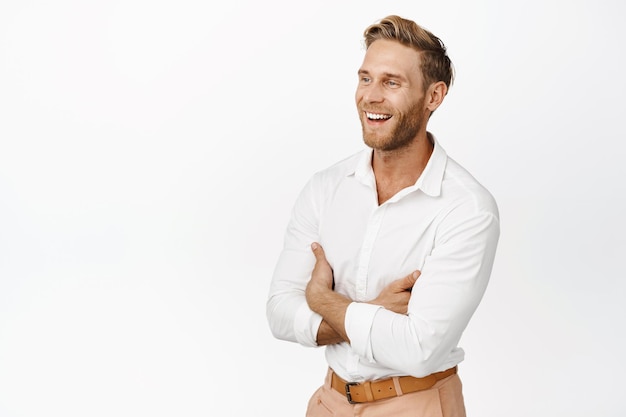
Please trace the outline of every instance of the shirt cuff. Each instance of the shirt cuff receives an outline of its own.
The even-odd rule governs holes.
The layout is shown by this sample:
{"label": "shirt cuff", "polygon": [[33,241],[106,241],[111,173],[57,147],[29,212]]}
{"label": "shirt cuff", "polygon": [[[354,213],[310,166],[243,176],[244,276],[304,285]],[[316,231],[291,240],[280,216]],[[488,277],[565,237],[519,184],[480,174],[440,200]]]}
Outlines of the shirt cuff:
{"label": "shirt cuff", "polygon": [[294,318],[294,331],[297,342],[302,345],[308,347],[317,347],[317,334],[322,321],[322,316],[312,311],[306,302],[304,302],[297,311]]}
{"label": "shirt cuff", "polygon": [[345,323],[346,334],[350,340],[350,344],[354,353],[366,359],[371,362],[375,362],[371,346],[371,330],[374,318],[381,306],[365,303],[352,302],[346,310]]}

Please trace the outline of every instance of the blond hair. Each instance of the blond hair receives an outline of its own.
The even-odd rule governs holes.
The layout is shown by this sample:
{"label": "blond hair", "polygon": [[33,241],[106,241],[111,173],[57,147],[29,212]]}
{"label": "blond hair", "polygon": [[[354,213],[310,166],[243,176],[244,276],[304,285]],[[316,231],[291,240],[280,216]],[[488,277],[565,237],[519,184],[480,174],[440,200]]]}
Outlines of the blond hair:
{"label": "blond hair", "polygon": [[448,88],[452,85],[454,77],[454,69],[444,44],[439,38],[412,21],[394,15],[390,15],[367,27],[364,32],[364,41],[367,49],[375,41],[380,39],[396,41],[419,52],[422,58],[421,67],[425,90],[433,83],[443,81]]}

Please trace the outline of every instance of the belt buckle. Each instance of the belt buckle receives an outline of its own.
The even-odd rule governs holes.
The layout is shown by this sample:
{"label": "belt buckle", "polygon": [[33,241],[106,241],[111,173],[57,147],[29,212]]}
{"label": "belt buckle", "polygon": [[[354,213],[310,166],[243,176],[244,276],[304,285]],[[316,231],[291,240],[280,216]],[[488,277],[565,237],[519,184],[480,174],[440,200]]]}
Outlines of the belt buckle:
{"label": "belt buckle", "polygon": [[345,390],[347,399],[350,404],[358,404],[358,403],[352,400],[352,396],[350,391],[350,387],[359,385],[359,383],[355,382],[350,382],[345,384]]}

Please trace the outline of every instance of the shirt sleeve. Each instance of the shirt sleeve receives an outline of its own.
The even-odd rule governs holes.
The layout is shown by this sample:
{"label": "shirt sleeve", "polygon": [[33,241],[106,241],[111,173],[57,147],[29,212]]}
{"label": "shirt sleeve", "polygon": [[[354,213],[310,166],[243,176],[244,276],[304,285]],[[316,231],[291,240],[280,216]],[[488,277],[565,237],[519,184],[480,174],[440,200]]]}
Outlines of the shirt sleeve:
{"label": "shirt sleeve", "polygon": [[305,346],[317,346],[316,339],[322,317],[310,310],[305,298],[305,289],[316,260],[310,249],[311,242],[319,240],[318,224],[319,220],[319,197],[321,193],[317,192],[319,185],[315,175],[301,191],[292,210],[292,214],[285,233],[283,248],[275,268],[266,305],[266,313],[271,331],[276,338],[299,343]]}
{"label": "shirt sleeve", "polygon": [[398,314],[383,308],[375,308],[365,305],[357,306],[355,302],[347,309],[345,322],[347,334],[351,341],[352,351],[369,360],[413,376],[421,377],[456,364],[446,364],[454,350],[458,350],[457,345],[465,328],[483,296],[490,276],[499,235],[499,221],[496,208],[490,211],[478,211],[461,205],[447,214],[439,226],[440,230],[433,249],[421,269],[421,274],[413,288],[406,315]]}
{"label": "shirt sleeve", "polygon": [[370,341],[371,329],[376,313],[384,307],[376,305],[365,303],[352,302],[348,307],[345,320],[346,332],[349,337],[353,351],[360,356],[367,359],[370,362],[374,362],[372,347]]}

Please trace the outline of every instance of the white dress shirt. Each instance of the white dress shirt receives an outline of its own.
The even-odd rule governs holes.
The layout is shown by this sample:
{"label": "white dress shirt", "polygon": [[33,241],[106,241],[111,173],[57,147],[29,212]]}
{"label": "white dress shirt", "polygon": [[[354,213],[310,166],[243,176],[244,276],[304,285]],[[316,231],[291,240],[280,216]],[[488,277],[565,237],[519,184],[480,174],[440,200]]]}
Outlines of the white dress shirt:
{"label": "white dress shirt", "polygon": [[[499,217],[496,203],[491,194],[445,152],[431,134],[434,150],[424,171],[415,184],[402,190],[382,205],[378,204],[375,179],[371,165],[372,151],[367,149],[315,174],[304,188],[295,203],[285,236],[284,246],[275,269],[267,303],[267,317],[274,337],[314,348],[322,317],[308,308],[304,294],[315,260],[309,244],[316,241],[321,244],[334,273],[335,291],[353,300],[346,311],[345,328],[351,342],[326,346],[326,358],[330,367],[343,379],[358,382],[399,375],[423,376],[455,366],[464,359],[464,352],[457,345],[486,288],[493,264],[499,233]],[[407,315],[398,314],[367,302],[374,299],[387,284],[418,269],[422,272],[412,291]]]}

